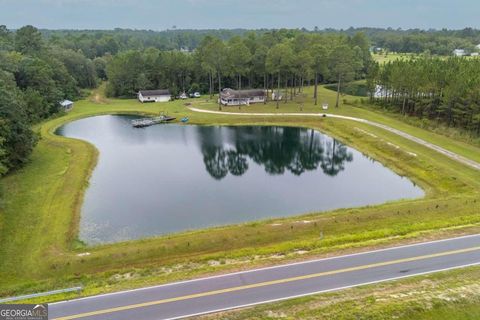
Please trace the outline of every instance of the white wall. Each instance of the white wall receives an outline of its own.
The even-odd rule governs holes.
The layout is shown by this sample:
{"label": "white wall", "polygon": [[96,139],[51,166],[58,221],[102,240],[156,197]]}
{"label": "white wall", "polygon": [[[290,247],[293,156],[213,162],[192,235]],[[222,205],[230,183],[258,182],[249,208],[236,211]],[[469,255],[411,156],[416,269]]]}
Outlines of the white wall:
{"label": "white wall", "polygon": [[252,103],[263,103],[264,101],[264,97],[255,97],[252,99],[245,99],[241,105],[240,101],[238,99],[235,101],[228,102],[228,100],[222,99],[221,98],[221,103],[224,105],[235,106],[242,105],[246,105]]}
{"label": "white wall", "polygon": [[159,96],[155,97],[155,102],[166,102],[170,100],[170,96]]}
{"label": "white wall", "polygon": [[[138,96],[139,101],[142,102],[151,102],[149,101],[156,102],[165,102],[170,101],[171,98],[172,97],[167,95],[157,96],[143,97],[140,93]],[[151,99],[148,99],[149,98]]]}

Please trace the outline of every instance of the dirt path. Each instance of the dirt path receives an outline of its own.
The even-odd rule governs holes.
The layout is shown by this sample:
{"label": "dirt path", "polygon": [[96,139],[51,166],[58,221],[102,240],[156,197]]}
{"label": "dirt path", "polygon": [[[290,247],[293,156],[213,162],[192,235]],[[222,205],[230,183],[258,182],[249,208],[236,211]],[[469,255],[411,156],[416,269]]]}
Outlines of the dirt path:
{"label": "dirt path", "polygon": [[349,120],[363,123],[383,129],[393,133],[431,149],[459,162],[475,169],[480,170],[480,163],[465,157],[419,138],[402,131],[383,124],[360,118],[339,115],[320,113],[249,113],[231,112],[215,111],[189,107],[189,109],[195,112],[209,113],[213,114],[251,116],[295,116],[318,117],[328,117]]}

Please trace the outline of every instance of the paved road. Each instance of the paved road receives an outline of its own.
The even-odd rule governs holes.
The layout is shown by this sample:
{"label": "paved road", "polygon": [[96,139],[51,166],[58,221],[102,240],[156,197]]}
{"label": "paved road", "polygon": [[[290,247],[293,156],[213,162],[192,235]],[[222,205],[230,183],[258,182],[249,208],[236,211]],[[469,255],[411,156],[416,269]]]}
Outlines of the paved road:
{"label": "paved road", "polygon": [[227,112],[208,110],[191,107],[188,108],[195,112],[229,115],[256,116],[296,116],[319,117],[328,117],[349,120],[359,122],[381,128],[427,147],[436,151],[448,157],[480,171],[480,163],[465,157],[436,145],[402,131],[385,125],[383,124],[360,118],[339,115],[320,113],[249,113],[231,112]]}
{"label": "paved road", "polygon": [[49,306],[51,319],[106,319],[125,320],[129,319],[144,320],[175,319],[296,297],[407,277],[445,270],[480,264],[480,235],[469,236],[404,246],[368,252],[278,266],[158,286],[55,303]]}

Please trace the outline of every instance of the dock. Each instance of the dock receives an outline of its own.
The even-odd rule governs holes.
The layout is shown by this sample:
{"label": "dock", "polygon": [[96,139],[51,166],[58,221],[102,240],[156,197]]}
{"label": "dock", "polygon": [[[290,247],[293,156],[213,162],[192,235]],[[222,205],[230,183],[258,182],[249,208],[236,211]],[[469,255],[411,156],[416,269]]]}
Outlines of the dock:
{"label": "dock", "polygon": [[146,127],[157,124],[164,123],[171,121],[175,119],[175,117],[165,116],[167,115],[160,115],[162,116],[148,118],[136,119],[131,121],[133,127],[139,128],[144,127]]}

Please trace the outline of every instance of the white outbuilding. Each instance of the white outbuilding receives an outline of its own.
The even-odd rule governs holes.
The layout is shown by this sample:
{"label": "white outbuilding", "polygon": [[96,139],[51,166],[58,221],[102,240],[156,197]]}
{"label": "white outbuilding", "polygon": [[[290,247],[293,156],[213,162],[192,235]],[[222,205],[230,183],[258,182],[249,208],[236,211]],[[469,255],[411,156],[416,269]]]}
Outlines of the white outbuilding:
{"label": "white outbuilding", "polygon": [[457,49],[453,50],[453,55],[459,57],[465,56],[466,54],[465,50],[463,49]]}
{"label": "white outbuilding", "polygon": [[60,105],[64,111],[70,111],[73,107],[74,103],[72,101],[68,100],[64,100],[58,103],[60,104]]}
{"label": "white outbuilding", "polygon": [[166,102],[171,100],[171,95],[168,89],[161,89],[157,90],[142,90],[138,92],[138,100],[143,103],[146,102]]}

